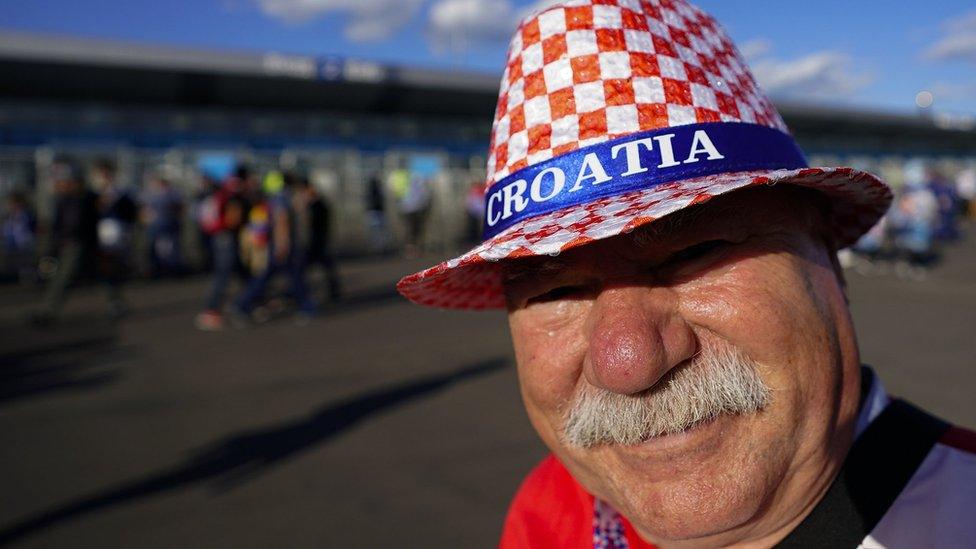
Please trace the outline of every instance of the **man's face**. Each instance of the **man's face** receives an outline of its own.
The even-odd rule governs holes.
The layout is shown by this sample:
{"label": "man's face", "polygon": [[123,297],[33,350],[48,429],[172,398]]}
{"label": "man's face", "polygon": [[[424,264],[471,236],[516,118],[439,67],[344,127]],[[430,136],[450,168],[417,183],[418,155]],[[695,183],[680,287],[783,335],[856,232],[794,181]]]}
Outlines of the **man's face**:
{"label": "man's face", "polygon": [[506,266],[505,283],[522,393],[530,419],[546,444],[591,493],[615,506],[647,539],[657,542],[706,538],[722,542],[756,539],[796,523],[828,487],[851,440],[858,401],[859,373],[856,343],[843,292],[826,239],[819,237],[824,220],[809,191],[764,188],[737,192],[663,220],[637,232],[577,248],[556,258],[535,258]]}

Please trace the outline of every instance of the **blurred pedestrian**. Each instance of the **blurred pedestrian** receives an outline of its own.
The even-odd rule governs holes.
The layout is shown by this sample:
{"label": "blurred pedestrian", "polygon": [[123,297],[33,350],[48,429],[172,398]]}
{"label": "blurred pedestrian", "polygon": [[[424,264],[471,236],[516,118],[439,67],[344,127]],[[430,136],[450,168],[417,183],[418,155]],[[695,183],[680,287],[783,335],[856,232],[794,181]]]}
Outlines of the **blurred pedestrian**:
{"label": "blurred pedestrian", "polygon": [[24,193],[15,190],[7,196],[5,211],[2,224],[2,232],[4,251],[10,261],[12,269],[16,275],[19,283],[25,285],[33,283],[36,279],[34,264],[36,251],[36,217],[30,206]]}
{"label": "blurred pedestrian", "polygon": [[51,166],[50,177],[54,187],[55,205],[48,253],[53,269],[40,308],[33,316],[33,322],[41,326],[53,322],[63,306],[69,287],[93,262],[98,244],[97,226],[99,215],[97,195],[86,187],[76,165],[65,159],[59,159]]}
{"label": "blurred pedestrian", "polygon": [[366,199],[366,209],[370,248],[373,253],[384,253],[388,251],[390,238],[386,215],[386,197],[383,182],[379,174],[374,174],[369,178]]}
{"label": "blurred pedestrian", "polygon": [[961,171],[956,178],[956,190],[962,203],[961,208],[964,216],[971,218],[976,218],[976,167],[970,167]]}
{"label": "blurred pedestrian", "polygon": [[935,229],[939,220],[939,204],[937,198],[927,185],[916,185],[912,184],[905,187],[889,214],[889,220],[900,260],[895,272],[902,276],[920,280],[925,278],[927,269],[936,259],[935,246]]}
{"label": "blurred pedestrian", "polygon": [[226,325],[223,310],[226,293],[232,277],[238,266],[238,235],[243,224],[246,213],[246,203],[242,196],[242,179],[238,176],[230,176],[200,205],[200,229],[207,234],[212,244],[213,264],[212,280],[208,294],[205,310],[195,317],[195,326],[202,330],[220,330]]}
{"label": "blurred pedestrian", "polygon": [[248,283],[257,273],[262,272],[266,264],[268,255],[267,242],[270,232],[269,215],[269,206],[262,188],[262,183],[258,174],[246,166],[238,168],[236,176],[240,184],[238,196],[243,211],[242,225],[239,229],[237,272]]}
{"label": "blurred pedestrian", "polygon": [[959,204],[960,200],[955,188],[938,170],[930,170],[928,174],[928,188],[937,201],[937,209],[938,213],[934,228],[934,237],[940,241],[949,242],[958,239],[959,235],[956,219],[959,212]]}
{"label": "blurred pedestrian", "polygon": [[885,260],[888,259],[887,254],[889,224],[887,216],[883,216],[880,220],[855,243],[849,250],[842,250],[838,251],[838,257],[845,268],[852,267],[860,274],[866,276],[885,274],[887,270]]}
{"label": "blurred pedestrian", "polygon": [[310,268],[316,264],[322,267],[326,281],[327,295],[333,300],[339,299],[341,286],[331,241],[332,210],[330,205],[305,176],[293,176],[296,181],[297,191],[294,198],[296,217],[296,238],[300,249],[305,249],[305,268]]}
{"label": "blurred pedestrian", "polygon": [[156,277],[167,275],[181,275],[183,270],[181,248],[181,235],[183,212],[183,198],[166,178],[158,174],[153,174],[150,178],[147,192],[144,198],[143,216],[148,229],[151,276]]}
{"label": "blurred pedestrian", "polygon": [[[256,212],[260,212],[261,219],[267,225],[267,235],[266,239],[267,251],[262,270],[254,272],[254,277],[249,283],[235,305],[235,316],[243,325],[255,320],[253,314],[265,296],[269,285],[276,273],[286,271],[291,281],[290,295],[298,302],[300,322],[307,322],[315,312],[316,306],[307,291],[305,280],[305,249],[296,245],[296,217],[291,195],[292,178],[286,180],[282,174],[273,171],[266,175],[263,187],[266,200],[252,207],[251,218],[255,217]],[[259,267],[261,262],[255,261],[254,266]]]}
{"label": "blurred pedestrian", "polygon": [[407,236],[404,253],[409,258],[416,257],[423,248],[425,229],[431,203],[431,192],[429,179],[419,175],[414,175],[409,178],[408,185],[399,202],[399,208],[407,230]]}
{"label": "blurred pedestrian", "polygon": [[92,173],[92,181],[98,194],[98,208],[99,216],[97,228],[98,240],[98,271],[107,287],[113,317],[123,316],[128,310],[121,290],[128,275],[131,257],[134,229],[138,214],[138,206],[130,191],[117,183],[115,165],[111,160],[104,158],[96,160]]}
{"label": "blurred pedestrian", "polygon": [[479,242],[481,238],[483,226],[485,201],[484,183],[479,180],[475,180],[470,185],[465,197],[466,227],[466,243],[471,244]]}
{"label": "blurred pedestrian", "polygon": [[202,254],[202,269],[207,272],[213,270],[213,254],[211,233],[207,228],[219,223],[220,212],[216,204],[215,195],[219,186],[216,180],[205,174],[200,177],[198,189],[193,199],[193,217],[195,223],[198,246]]}

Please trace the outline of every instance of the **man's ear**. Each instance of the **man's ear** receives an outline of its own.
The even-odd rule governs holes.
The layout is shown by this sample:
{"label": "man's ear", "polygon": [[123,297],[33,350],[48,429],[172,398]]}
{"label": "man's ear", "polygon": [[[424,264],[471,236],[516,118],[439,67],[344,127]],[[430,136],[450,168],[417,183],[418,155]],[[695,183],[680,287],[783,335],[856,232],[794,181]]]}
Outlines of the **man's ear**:
{"label": "man's ear", "polygon": [[806,210],[811,216],[808,220],[810,227],[819,238],[824,247],[844,296],[846,302],[849,306],[848,287],[843,269],[838,256],[839,251],[834,233],[832,229],[833,209],[829,201],[819,192],[806,189],[801,190],[806,194],[807,202],[815,207]]}

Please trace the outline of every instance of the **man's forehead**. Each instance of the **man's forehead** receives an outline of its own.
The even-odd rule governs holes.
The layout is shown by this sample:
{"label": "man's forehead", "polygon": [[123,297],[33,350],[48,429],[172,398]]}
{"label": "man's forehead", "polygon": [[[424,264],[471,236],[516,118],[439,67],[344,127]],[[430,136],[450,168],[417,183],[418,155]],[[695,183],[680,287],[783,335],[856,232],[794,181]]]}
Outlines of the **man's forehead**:
{"label": "man's forehead", "polygon": [[790,225],[806,225],[812,212],[822,210],[825,202],[819,192],[790,185],[784,185],[774,188],[767,187],[746,189],[714,197],[707,202],[681,210],[643,226],[629,235],[636,244],[647,246],[666,247],[670,245],[679,245],[704,235],[718,239],[724,232],[731,236],[742,232],[763,229],[775,230]]}
{"label": "man's forehead", "polygon": [[806,216],[799,211],[808,203],[813,210],[820,204],[816,192],[791,186],[749,189],[715,197],[705,203],[681,210],[651,222],[631,232],[581,246],[559,255],[522,258],[504,263],[504,277],[507,283],[530,277],[551,277],[577,267],[582,256],[597,256],[601,259],[635,255],[649,259],[663,259],[668,255],[703,239],[734,239],[760,229],[775,230]]}
{"label": "man's forehead", "polygon": [[663,258],[702,231],[685,229],[682,233],[677,232],[677,226],[690,221],[674,220],[668,223],[668,218],[662,218],[630,233],[617,236],[583,245],[556,256],[543,256],[523,258],[503,263],[503,278],[506,283],[516,283],[534,280],[556,278],[568,271],[578,270],[583,263],[593,263],[602,270],[606,269],[613,260],[626,259],[634,259],[653,260],[655,255]]}

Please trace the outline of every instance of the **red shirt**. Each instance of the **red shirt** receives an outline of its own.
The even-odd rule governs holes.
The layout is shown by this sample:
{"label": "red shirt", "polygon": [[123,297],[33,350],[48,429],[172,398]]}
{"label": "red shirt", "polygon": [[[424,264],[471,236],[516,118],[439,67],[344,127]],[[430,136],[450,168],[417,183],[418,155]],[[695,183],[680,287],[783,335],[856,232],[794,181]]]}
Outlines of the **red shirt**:
{"label": "red shirt", "polygon": [[[500,549],[591,549],[602,546],[610,548],[652,549],[653,546],[641,540],[632,527],[624,518],[601,504],[598,509],[593,496],[586,492],[555,457],[550,455],[539,464],[522,483],[509,509],[500,544]],[[601,527],[600,513],[613,513],[617,525],[622,526],[624,542],[614,542],[614,536],[622,533],[609,531]]]}

